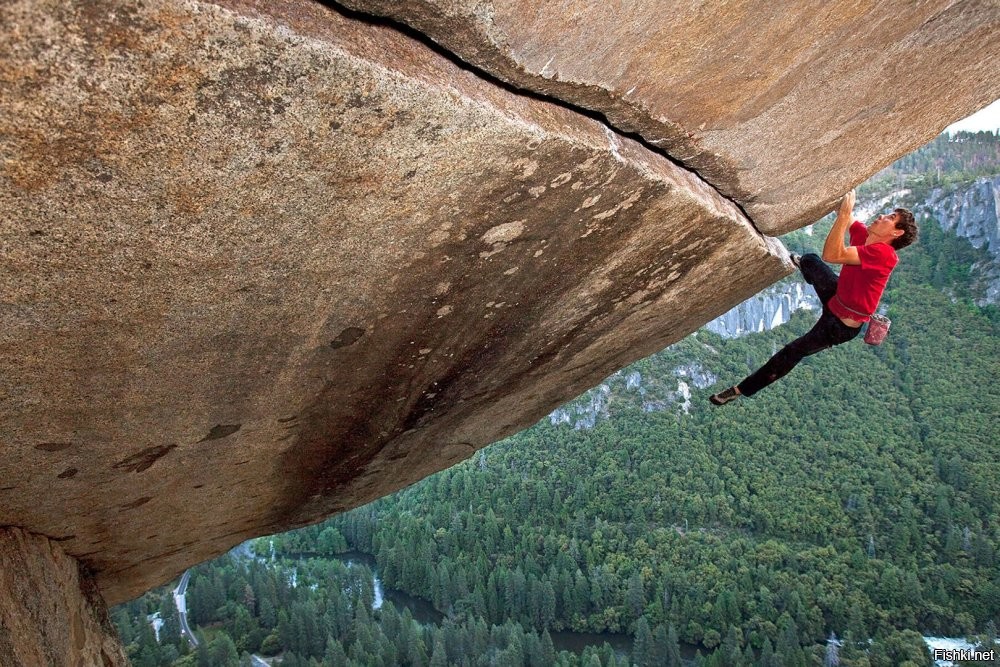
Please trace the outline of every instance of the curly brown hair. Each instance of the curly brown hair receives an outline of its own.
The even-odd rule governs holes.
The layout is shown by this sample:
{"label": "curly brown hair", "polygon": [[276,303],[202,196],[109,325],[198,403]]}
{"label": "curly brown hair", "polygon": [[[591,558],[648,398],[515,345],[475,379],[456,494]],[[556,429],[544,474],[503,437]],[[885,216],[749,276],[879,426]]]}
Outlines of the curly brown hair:
{"label": "curly brown hair", "polygon": [[890,242],[890,245],[897,250],[901,249],[911,244],[916,241],[918,234],[918,230],[913,213],[907,209],[903,208],[896,208],[894,211],[899,217],[895,225],[895,229],[901,229],[904,233]]}

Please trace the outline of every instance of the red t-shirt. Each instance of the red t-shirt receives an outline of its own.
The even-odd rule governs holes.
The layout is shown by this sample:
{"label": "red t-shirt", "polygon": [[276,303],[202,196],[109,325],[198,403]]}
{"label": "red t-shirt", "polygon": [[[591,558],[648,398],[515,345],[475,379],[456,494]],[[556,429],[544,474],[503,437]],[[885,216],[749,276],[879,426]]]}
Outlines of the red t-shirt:
{"label": "red t-shirt", "polygon": [[832,313],[838,317],[868,322],[871,313],[875,312],[892,271],[898,262],[898,257],[892,245],[882,242],[865,245],[868,235],[868,229],[860,221],[854,221],[849,230],[851,245],[857,248],[861,265],[844,265],[840,273],[836,296],[827,303]]}

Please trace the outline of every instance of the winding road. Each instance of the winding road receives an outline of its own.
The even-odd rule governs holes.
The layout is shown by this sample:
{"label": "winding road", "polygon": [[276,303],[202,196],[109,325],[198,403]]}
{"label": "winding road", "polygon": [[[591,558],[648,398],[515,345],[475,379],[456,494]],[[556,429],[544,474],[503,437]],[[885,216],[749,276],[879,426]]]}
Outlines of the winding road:
{"label": "winding road", "polygon": [[[183,575],[177,587],[174,589],[173,594],[175,605],[178,611],[180,627],[182,636],[186,637],[192,648],[197,647],[199,643],[198,640],[188,625],[186,606],[186,591],[190,578],[190,569],[183,574]],[[255,667],[271,667],[271,665],[258,655],[251,655],[252,662]]]}
{"label": "winding road", "polygon": [[198,647],[198,641],[188,625],[186,607],[186,591],[190,578],[190,571],[185,571],[177,587],[173,593],[175,604],[178,610],[181,632],[182,636],[186,637],[192,647]]}

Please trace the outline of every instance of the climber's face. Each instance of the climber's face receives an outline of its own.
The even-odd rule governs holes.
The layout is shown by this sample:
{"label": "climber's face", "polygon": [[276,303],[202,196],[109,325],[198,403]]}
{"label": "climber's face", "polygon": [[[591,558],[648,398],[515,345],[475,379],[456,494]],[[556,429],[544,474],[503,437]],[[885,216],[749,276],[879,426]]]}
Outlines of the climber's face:
{"label": "climber's face", "polygon": [[877,217],[872,223],[868,225],[869,234],[885,238],[892,238],[900,235],[904,232],[895,227],[900,218],[899,213],[894,211],[887,214],[883,214]]}

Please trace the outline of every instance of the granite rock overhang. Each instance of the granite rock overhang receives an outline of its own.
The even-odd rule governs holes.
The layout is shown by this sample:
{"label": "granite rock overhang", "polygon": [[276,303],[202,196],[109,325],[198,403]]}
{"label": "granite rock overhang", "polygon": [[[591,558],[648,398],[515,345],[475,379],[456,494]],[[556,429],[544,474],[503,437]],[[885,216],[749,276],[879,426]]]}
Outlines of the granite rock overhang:
{"label": "granite rock overhang", "polygon": [[522,0],[340,0],[346,6],[407,24],[474,66],[523,89],[535,91],[596,112],[621,131],[634,132],[692,170],[741,206],[764,234],[779,235],[812,222],[833,208],[840,195],[878,170],[937,136],[946,126],[1000,98],[1000,3],[977,0],[887,0],[876,2],[813,0],[700,0],[611,2]]}
{"label": "granite rock overhang", "polygon": [[[669,142],[595,104],[516,80],[403,12],[421,3],[398,2],[399,15],[472,64],[468,66],[418,33],[310,0],[193,2],[189,0],[14,0],[0,5],[0,368],[0,523],[49,537],[91,571],[109,603],[126,600],[247,538],[305,525],[411,484],[530,424],[626,364],[677,340],[792,270],[781,244],[764,234],[808,223],[850,186],[997,93],[997,72],[981,63],[982,81],[970,82],[966,55],[939,64],[955,85],[934,88],[908,117],[867,97],[853,108],[863,123],[819,115],[803,103],[813,88],[791,75],[820,65],[830,89],[849,91],[861,82],[827,39],[823,57],[762,60],[770,94],[737,104],[747,68],[731,71],[715,53],[716,77],[702,71],[704,87],[672,84],[680,132]],[[898,24],[899,42],[935,40],[934,25],[953,26],[952,12],[978,12],[995,28],[996,11],[969,3],[928,3],[941,12]],[[512,31],[503,14],[522,6],[526,17],[547,16],[548,7],[482,2],[470,3],[470,15]],[[827,24],[851,31],[849,3],[824,3]],[[980,45],[984,64],[997,45],[976,30],[940,29]],[[693,44],[706,30],[680,7],[674,18]],[[583,37],[580,58],[607,61],[607,48]],[[743,25],[728,42],[732,58],[749,57]],[[788,28],[788,51],[811,53]],[[818,159],[836,150],[849,169]],[[554,32],[551,17],[533,24]],[[818,160],[796,172],[803,156]]]}
{"label": "granite rock overhang", "polygon": [[62,3],[21,0],[0,5],[6,36],[0,49],[0,220],[0,317],[0,522],[50,537],[91,571],[109,603],[126,600],[249,537],[306,524],[401,488],[534,421],[620,367],[676,340],[792,270],[781,244],[758,233],[738,208],[689,170],[573,110],[497,87],[391,27],[369,25],[312,2],[214,4],[163,0]]}

